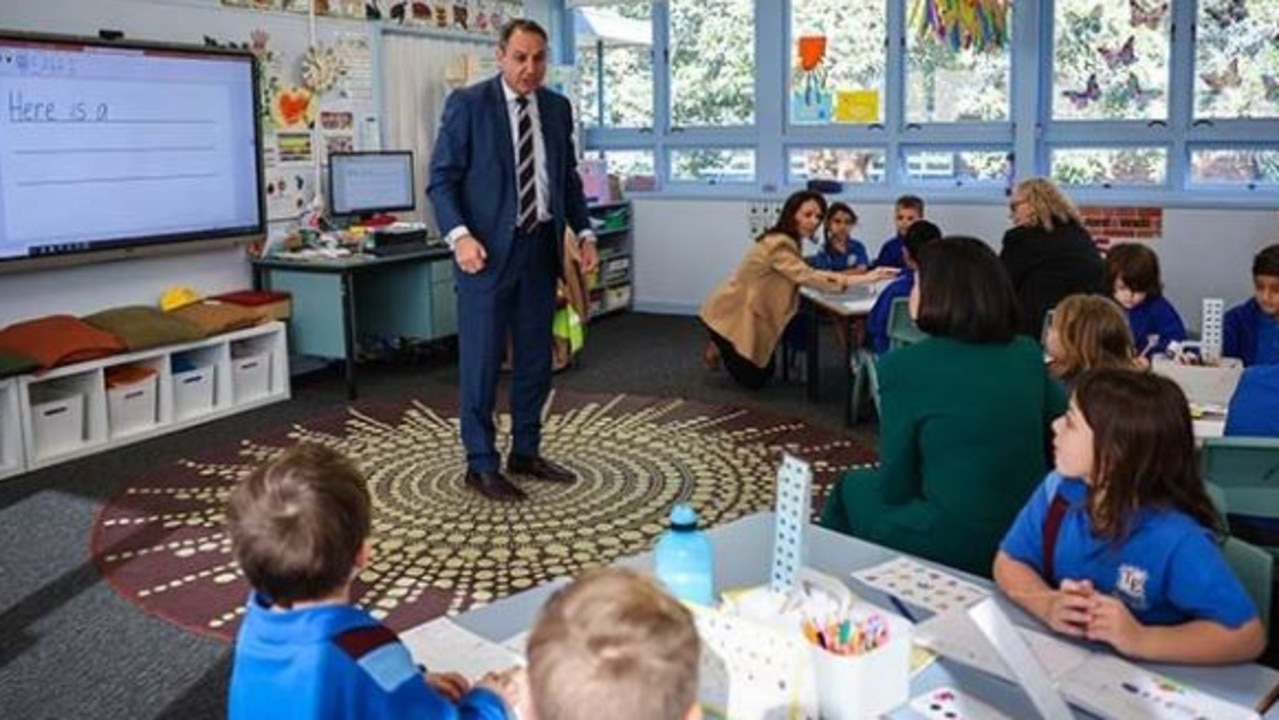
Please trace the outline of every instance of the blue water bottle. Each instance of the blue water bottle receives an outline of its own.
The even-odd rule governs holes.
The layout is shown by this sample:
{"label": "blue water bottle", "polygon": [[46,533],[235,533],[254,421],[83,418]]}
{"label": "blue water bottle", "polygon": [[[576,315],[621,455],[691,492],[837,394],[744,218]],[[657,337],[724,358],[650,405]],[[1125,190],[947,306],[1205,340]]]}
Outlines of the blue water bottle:
{"label": "blue water bottle", "polygon": [[714,551],[710,540],[698,527],[698,515],[690,506],[680,503],[673,508],[670,518],[670,528],[659,540],[655,548],[655,564],[656,576],[677,599],[709,606],[714,606]]}

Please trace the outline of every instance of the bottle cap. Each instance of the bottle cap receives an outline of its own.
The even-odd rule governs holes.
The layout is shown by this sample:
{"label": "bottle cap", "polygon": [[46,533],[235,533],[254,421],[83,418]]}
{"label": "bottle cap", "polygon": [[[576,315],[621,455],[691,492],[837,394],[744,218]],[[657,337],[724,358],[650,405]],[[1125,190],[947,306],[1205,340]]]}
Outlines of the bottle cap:
{"label": "bottle cap", "polygon": [[671,513],[670,520],[672,528],[677,529],[694,529],[698,521],[698,516],[695,510],[688,505],[683,503],[679,503],[674,506]]}

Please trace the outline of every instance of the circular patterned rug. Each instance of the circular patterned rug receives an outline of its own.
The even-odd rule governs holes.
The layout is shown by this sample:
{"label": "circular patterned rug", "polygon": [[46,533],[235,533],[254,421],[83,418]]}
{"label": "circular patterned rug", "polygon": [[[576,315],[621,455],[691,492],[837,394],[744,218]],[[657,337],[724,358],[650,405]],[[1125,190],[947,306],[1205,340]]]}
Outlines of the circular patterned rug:
{"label": "circular patterned rug", "polygon": [[[468,490],[461,480],[466,460],[459,441],[456,401],[414,401],[397,405],[362,404],[200,457],[184,459],[126,487],[99,511],[91,542],[94,561],[111,585],[130,601],[185,628],[224,639],[233,637],[249,589],[232,557],[224,526],[224,505],[230,489],[242,473],[294,443],[316,441],[344,452],[366,472],[374,500],[373,561],[355,584],[353,597],[394,629],[403,630],[445,613],[456,613],[561,576],[649,549],[662,530],[673,502],[689,501],[709,526],[772,507],[776,473],[783,450],[811,460],[816,474],[814,513],[826,486],[845,469],[873,460],[873,452],[847,437],[797,421],[744,409],[629,395],[601,396],[559,392],[552,395],[545,416],[542,452],[579,473],[576,484],[564,485],[517,479],[530,496],[524,503],[493,503]],[[506,441],[510,417],[499,415],[499,439]]]}

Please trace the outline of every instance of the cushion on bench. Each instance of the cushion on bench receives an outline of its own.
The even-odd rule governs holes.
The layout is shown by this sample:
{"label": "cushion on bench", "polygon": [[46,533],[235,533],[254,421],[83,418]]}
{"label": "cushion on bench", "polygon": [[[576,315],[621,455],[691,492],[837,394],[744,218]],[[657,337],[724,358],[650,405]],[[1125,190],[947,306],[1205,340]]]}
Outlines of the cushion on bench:
{"label": "cushion on bench", "polygon": [[148,306],[125,306],[106,310],[81,318],[88,324],[119,337],[132,352],[159,346],[192,342],[204,338],[206,333],[200,326],[184,319]]}

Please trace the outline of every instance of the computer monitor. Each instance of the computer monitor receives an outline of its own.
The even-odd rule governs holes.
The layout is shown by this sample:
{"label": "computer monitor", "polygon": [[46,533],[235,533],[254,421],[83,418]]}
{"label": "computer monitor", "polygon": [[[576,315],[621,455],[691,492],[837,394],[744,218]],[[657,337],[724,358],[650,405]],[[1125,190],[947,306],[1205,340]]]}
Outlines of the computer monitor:
{"label": "computer monitor", "polygon": [[413,168],[413,153],[409,151],[383,151],[373,152],[333,153],[329,157],[328,194],[328,210],[334,216],[357,216],[365,220],[379,213],[413,210],[415,206],[415,186]]}

